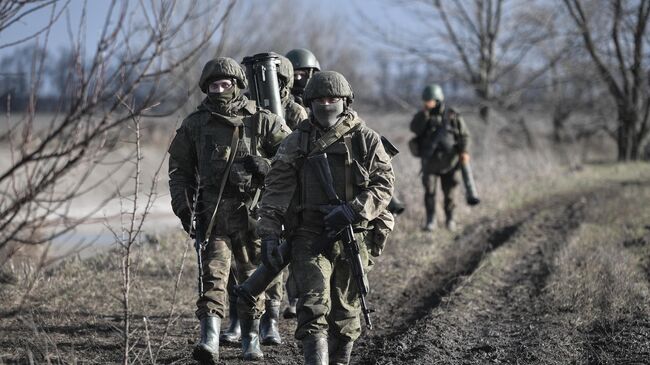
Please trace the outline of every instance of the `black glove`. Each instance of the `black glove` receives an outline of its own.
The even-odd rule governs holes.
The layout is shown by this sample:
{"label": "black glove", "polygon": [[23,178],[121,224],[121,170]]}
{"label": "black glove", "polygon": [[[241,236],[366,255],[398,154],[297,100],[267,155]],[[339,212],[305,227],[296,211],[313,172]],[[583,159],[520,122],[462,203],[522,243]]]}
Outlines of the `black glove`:
{"label": "black glove", "polygon": [[283,268],[284,264],[284,260],[281,254],[280,249],[280,241],[278,237],[274,236],[270,236],[262,238],[261,251],[261,258],[264,265],[276,272],[278,272]]}
{"label": "black glove", "polygon": [[178,213],[178,217],[180,218],[183,228],[187,233],[191,233],[190,235],[193,239],[194,237],[194,231],[190,232],[191,230],[192,225],[191,216],[191,212],[189,208],[185,208],[187,209],[184,209]]}
{"label": "black glove", "polygon": [[260,156],[249,155],[242,158],[241,161],[246,171],[259,176],[266,176],[270,169],[270,165],[267,159]]}
{"label": "black glove", "polygon": [[352,224],[357,222],[358,218],[357,214],[354,211],[347,202],[334,207],[324,218],[326,229],[331,230],[337,231],[347,225]]}

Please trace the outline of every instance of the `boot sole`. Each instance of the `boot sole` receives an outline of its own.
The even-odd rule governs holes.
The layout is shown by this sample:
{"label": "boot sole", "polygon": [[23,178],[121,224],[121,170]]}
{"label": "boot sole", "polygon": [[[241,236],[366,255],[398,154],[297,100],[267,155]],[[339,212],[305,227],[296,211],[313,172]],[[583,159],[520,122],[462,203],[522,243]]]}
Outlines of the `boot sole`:
{"label": "boot sole", "polygon": [[281,339],[271,338],[261,339],[261,344],[267,346],[272,346],[281,345],[282,343]]}
{"label": "boot sole", "polygon": [[193,354],[193,359],[197,361],[202,365],[216,365],[219,359],[218,354],[214,354],[206,349],[199,347],[195,347]]}

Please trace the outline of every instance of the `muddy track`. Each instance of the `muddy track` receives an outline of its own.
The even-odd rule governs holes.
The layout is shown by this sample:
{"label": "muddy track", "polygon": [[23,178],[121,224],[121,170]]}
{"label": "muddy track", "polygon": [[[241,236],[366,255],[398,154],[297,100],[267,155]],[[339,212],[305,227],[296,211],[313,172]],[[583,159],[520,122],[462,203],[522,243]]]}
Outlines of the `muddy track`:
{"label": "muddy track", "polygon": [[[355,361],[362,364],[449,363],[467,364],[502,363],[599,363],[603,358],[593,355],[604,351],[619,352],[613,358],[631,363],[646,363],[650,341],[649,320],[643,317],[632,325],[623,323],[612,328],[594,328],[583,334],[566,326],[561,317],[549,312],[543,293],[552,269],[550,265],[558,251],[570,241],[591,210],[599,209],[595,202],[616,199],[616,190],[602,188],[572,196],[559,196],[547,201],[532,204],[522,209],[491,221],[484,220],[467,228],[454,242],[462,255],[442,255],[456,264],[444,266],[437,262],[418,280],[404,291],[404,297],[397,300],[390,312],[397,320],[391,328],[379,333],[373,333],[361,340]],[[562,338],[574,338],[578,348],[567,346]],[[557,349],[569,352],[565,354]]]}

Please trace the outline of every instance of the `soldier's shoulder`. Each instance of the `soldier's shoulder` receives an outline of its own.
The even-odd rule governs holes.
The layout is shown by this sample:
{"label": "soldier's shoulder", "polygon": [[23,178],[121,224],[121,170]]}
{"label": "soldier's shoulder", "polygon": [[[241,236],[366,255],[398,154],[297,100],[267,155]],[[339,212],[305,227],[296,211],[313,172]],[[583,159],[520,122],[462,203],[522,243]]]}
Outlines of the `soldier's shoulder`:
{"label": "soldier's shoulder", "polygon": [[448,112],[449,118],[453,119],[457,119],[461,117],[461,113],[456,109],[450,106],[448,106]]}
{"label": "soldier's shoulder", "polygon": [[181,124],[181,127],[188,128],[194,128],[199,126],[205,122],[210,116],[210,112],[207,110],[202,108],[198,108],[198,109],[192,112],[188,115],[184,119]]}
{"label": "soldier's shoulder", "polygon": [[369,140],[375,140],[379,141],[381,137],[378,132],[377,132],[373,129],[369,127],[368,126],[366,122],[362,118],[358,117],[357,116],[357,120],[360,122],[359,127],[356,128],[356,133],[360,134],[360,135],[364,136],[364,139]]}
{"label": "soldier's shoulder", "polygon": [[300,149],[301,141],[301,136],[303,131],[296,129],[283,139],[273,159],[282,161],[286,163],[291,163],[295,162],[298,158],[302,156]]}

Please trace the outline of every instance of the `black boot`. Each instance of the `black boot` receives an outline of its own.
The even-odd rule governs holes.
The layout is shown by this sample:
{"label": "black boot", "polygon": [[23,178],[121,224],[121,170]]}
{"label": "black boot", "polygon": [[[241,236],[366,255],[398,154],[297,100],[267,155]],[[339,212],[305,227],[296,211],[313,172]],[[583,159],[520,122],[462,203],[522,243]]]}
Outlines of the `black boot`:
{"label": "black boot", "polygon": [[217,363],[219,359],[219,334],[221,322],[221,318],[208,316],[201,319],[200,322],[200,341],[195,347],[193,353],[193,358],[203,365],[213,365]]}
{"label": "black boot", "polygon": [[454,216],[453,211],[447,211],[446,214],[446,228],[451,232],[455,232],[456,230],[456,223],[454,219]]}
{"label": "black boot", "polygon": [[304,357],[305,359],[305,365],[328,365],[328,347],[327,338],[323,336],[309,335],[302,340]]}
{"label": "black boot", "polygon": [[220,340],[225,343],[235,344],[239,342],[241,336],[241,332],[240,323],[237,311],[236,302],[237,304],[237,297],[231,297],[229,309],[229,320],[230,322],[227,330],[221,334]]}
{"label": "black boot", "polygon": [[243,356],[243,360],[255,361],[263,358],[263,353],[260,347],[259,336],[259,332],[260,320],[258,319],[241,318],[240,321],[242,334],[241,337]]}
{"label": "black boot", "polygon": [[434,231],[436,228],[435,215],[434,211],[427,211],[426,216],[426,221],[425,225],[422,229],[425,231],[430,232]]}
{"label": "black boot", "polygon": [[298,299],[299,298],[289,298],[289,303],[288,305],[283,312],[283,316],[285,319],[296,318],[297,314],[297,310],[296,310]]}
{"label": "black boot", "polygon": [[282,343],[281,337],[279,331],[278,325],[280,304],[270,300],[265,302],[265,306],[266,310],[263,316],[261,317],[260,330],[261,343],[264,345],[278,345]]}
{"label": "black boot", "polygon": [[354,342],[335,338],[331,338],[328,340],[329,364],[332,365],[348,365],[350,361],[353,344]]}

